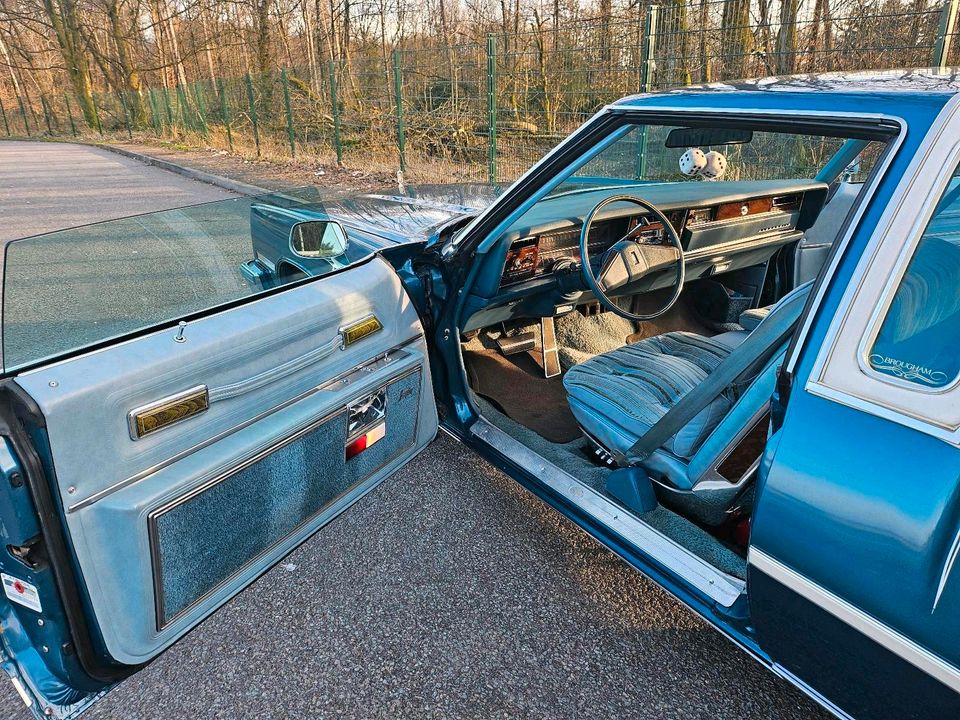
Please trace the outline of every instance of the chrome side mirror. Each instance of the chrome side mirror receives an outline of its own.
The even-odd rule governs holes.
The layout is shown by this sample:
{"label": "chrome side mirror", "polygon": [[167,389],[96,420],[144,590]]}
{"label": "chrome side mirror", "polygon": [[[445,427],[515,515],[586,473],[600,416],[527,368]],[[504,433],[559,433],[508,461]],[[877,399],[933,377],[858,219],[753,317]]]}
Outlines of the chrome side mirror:
{"label": "chrome side mirror", "polygon": [[333,258],[343,255],[347,249],[348,241],[346,231],[338,222],[331,220],[312,220],[298,223],[292,227],[290,242],[292,251],[298,256],[312,259]]}

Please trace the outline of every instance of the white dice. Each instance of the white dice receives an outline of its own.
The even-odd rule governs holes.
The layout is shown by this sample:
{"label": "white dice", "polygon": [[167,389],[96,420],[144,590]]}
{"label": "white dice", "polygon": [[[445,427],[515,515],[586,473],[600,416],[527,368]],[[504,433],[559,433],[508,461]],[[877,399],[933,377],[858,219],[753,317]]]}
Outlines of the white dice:
{"label": "white dice", "polygon": [[705,155],[705,165],[701,171],[702,175],[709,179],[718,179],[726,172],[728,165],[727,161],[724,155],[716,151],[711,151]]}
{"label": "white dice", "polygon": [[683,153],[679,160],[679,165],[681,173],[688,176],[696,176],[700,174],[707,165],[707,157],[700,148],[690,148]]}

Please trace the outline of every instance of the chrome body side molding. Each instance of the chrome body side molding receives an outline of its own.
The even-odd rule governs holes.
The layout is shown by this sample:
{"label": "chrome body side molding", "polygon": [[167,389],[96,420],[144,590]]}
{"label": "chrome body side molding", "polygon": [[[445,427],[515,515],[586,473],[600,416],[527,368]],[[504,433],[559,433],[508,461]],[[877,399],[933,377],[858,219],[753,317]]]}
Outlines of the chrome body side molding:
{"label": "chrome body side molding", "polygon": [[960,692],[960,670],[892,628],[886,625],[762,551],[751,546],[748,558],[748,564],[860,632],[878,644],[937,680],[956,692]]}

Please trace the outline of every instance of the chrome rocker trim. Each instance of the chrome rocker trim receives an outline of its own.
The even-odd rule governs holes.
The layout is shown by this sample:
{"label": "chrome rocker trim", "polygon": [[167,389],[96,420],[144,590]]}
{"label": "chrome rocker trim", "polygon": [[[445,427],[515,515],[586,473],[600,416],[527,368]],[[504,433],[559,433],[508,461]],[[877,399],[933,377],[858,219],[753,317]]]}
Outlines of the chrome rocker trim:
{"label": "chrome rocker trim", "polygon": [[481,417],[469,428],[472,434],[535,475],[549,488],[605,526],[660,564],[681,577],[697,590],[724,607],[731,607],[746,590],[746,582],[720,571],[648,524],[633,517],[630,513],[510,436]]}

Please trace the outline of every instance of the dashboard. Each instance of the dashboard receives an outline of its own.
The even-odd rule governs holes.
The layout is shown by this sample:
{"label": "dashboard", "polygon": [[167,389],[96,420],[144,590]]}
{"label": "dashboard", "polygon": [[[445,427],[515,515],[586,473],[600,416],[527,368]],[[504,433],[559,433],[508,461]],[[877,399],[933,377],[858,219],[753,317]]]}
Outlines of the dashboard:
{"label": "dashboard", "polygon": [[[688,268],[710,262],[716,272],[734,269],[739,259],[756,265],[759,249],[768,250],[770,256],[780,247],[800,238],[816,219],[826,199],[827,185],[814,181],[729,181],[662,183],[639,186],[578,190],[541,200],[523,219],[530,223],[509,233],[498,289],[515,289],[523,284],[557,274],[568,274],[580,264],[579,242],[583,219],[599,201],[612,194],[632,193],[652,203],[662,211],[678,234],[685,251]],[[594,221],[589,240],[591,257],[596,259],[631,230],[639,243],[668,244],[666,231],[661,222],[649,219],[635,204],[612,204]]]}

